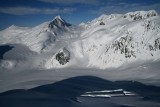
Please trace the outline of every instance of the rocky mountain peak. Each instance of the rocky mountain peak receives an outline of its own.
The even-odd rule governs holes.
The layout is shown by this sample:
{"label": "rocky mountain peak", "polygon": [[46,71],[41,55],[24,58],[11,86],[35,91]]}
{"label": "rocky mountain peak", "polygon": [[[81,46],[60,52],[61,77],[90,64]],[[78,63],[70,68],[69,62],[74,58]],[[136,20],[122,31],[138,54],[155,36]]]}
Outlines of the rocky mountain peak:
{"label": "rocky mountain peak", "polygon": [[59,16],[57,16],[50,22],[49,27],[50,28],[54,28],[55,27],[59,28],[68,27],[72,25],[68,23],[63,19]]}

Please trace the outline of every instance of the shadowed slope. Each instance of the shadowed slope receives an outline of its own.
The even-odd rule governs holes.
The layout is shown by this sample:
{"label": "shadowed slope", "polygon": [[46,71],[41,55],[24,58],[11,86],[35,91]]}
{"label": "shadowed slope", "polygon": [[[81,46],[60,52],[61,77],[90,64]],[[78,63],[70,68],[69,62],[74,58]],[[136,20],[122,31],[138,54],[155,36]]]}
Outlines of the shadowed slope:
{"label": "shadowed slope", "polygon": [[105,80],[104,80],[100,78],[89,76],[80,76],[82,77],[77,77],[71,78],[57,82],[53,84],[50,84],[37,87],[32,89],[26,90],[14,90],[6,92],[0,94],[0,105],[3,107],[72,107],[70,106],[76,107],[81,103],[79,102],[78,102],[77,98],[84,93],[88,91],[103,90],[109,90],[122,89],[136,93],[139,96],[144,98],[141,100],[152,101],[160,101],[160,87],[151,86],[147,86],[137,82],[125,81],[121,81],[113,82]]}

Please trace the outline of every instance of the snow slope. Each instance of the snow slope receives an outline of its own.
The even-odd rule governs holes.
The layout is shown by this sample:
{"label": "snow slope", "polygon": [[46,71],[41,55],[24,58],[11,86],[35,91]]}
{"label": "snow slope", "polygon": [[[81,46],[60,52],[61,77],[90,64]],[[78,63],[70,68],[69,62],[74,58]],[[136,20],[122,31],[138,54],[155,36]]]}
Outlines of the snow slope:
{"label": "snow slope", "polygon": [[[87,29],[82,35],[86,36],[86,35],[90,36],[88,38],[83,40],[83,46],[84,50],[89,56],[89,66],[94,66],[102,68],[113,67],[118,67],[125,63],[132,62],[139,60],[155,60],[159,59],[159,55],[160,53],[159,48],[156,48],[158,43],[159,43],[160,33],[160,28],[159,24],[160,24],[159,16],[149,16],[147,19],[145,15],[153,12],[157,15],[158,14],[154,11],[147,11],[149,12],[139,11],[141,12],[136,12],[131,14],[140,14],[142,18],[143,19],[130,21],[130,18],[126,17],[125,16],[131,13],[128,13],[124,15],[103,15],[87,24]],[[105,23],[105,25],[100,25],[101,21]],[[134,16],[132,17],[136,17],[138,16]]]}

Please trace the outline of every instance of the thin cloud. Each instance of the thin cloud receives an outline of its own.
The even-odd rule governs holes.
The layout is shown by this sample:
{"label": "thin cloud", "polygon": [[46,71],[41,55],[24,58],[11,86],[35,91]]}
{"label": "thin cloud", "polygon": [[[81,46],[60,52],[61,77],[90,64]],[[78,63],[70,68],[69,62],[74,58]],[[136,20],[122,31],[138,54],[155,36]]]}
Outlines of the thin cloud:
{"label": "thin cloud", "polygon": [[0,8],[0,13],[2,13],[14,15],[21,15],[36,14],[58,14],[56,13],[61,14],[63,14],[61,13],[66,14],[70,14],[76,10],[75,8],[40,8],[26,7],[7,7],[3,8]]}
{"label": "thin cloud", "polygon": [[68,4],[66,5],[75,4],[95,4],[99,3],[99,0],[36,0],[38,1],[51,3],[62,4]]}
{"label": "thin cloud", "polygon": [[159,14],[160,12],[160,7],[159,9],[160,5],[160,4],[156,4],[146,5],[136,3],[134,4],[122,3],[118,3],[120,4],[112,5],[108,5],[98,8],[100,9],[94,10],[90,10],[91,13],[96,14],[105,14],[103,13],[107,14],[118,13],[122,14],[128,12],[134,11],[147,10],[156,10]]}

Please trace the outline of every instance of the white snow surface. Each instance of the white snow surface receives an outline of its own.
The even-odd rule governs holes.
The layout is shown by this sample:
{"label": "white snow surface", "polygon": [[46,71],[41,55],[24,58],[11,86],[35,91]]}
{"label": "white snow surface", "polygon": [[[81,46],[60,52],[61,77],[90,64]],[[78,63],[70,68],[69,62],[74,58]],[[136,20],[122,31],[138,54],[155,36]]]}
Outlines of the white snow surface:
{"label": "white snow surface", "polygon": [[[15,47],[4,54],[3,58],[0,62],[0,92],[13,89],[22,88],[30,88],[41,85],[58,81],[67,78],[75,76],[86,75],[91,75],[100,77],[105,79],[114,80],[134,80],[142,82],[148,84],[160,85],[160,74],[159,70],[160,58],[160,17],[155,10],[148,11],[141,11],[131,12],[124,14],[119,14],[103,15],[89,22],[78,25],[70,25],[59,16],[55,17],[52,21],[43,23],[35,27],[31,28],[14,26],[14,25],[4,30],[0,31],[0,45],[11,45]],[[56,54],[65,49],[70,55],[69,61],[62,66],[56,58]]]}
{"label": "white snow surface", "polygon": [[[106,98],[115,97],[124,96],[122,97],[127,96],[136,96],[136,94],[132,92],[126,91],[122,89],[118,89],[114,90],[106,90],[98,91],[86,92],[80,96],[85,97],[101,97]],[[112,93],[113,92],[115,93]]]}

